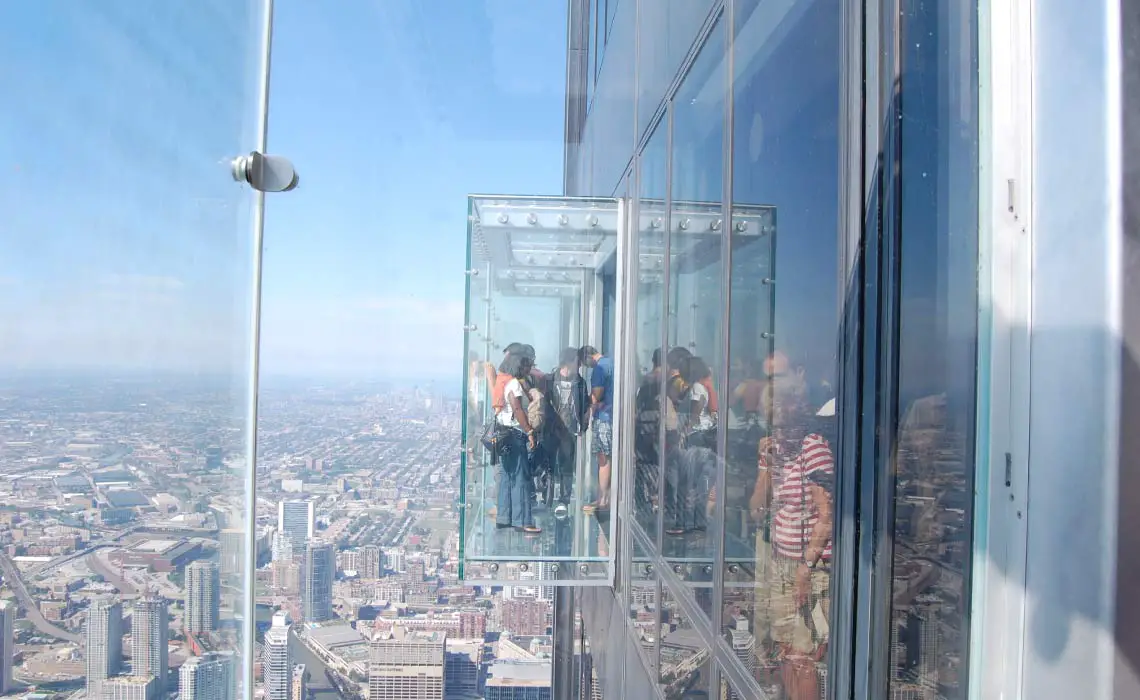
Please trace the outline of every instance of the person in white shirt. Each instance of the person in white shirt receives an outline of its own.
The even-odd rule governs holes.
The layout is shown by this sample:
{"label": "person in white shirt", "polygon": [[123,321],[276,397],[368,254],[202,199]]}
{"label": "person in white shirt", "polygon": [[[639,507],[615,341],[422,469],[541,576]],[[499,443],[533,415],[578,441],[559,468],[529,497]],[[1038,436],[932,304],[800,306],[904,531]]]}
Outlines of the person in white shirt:
{"label": "person in white shirt", "polygon": [[536,446],[536,434],[528,418],[533,361],[529,356],[510,354],[503,362],[499,373],[507,373],[511,378],[504,388],[504,405],[495,417],[498,423],[508,429],[499,466],[500,470],[496,511],[496,524],[499,529],[511,528],[531,534],[538,534],[542,530],[536,526],[531,509],[533,482],[530,475],[529,454]]}

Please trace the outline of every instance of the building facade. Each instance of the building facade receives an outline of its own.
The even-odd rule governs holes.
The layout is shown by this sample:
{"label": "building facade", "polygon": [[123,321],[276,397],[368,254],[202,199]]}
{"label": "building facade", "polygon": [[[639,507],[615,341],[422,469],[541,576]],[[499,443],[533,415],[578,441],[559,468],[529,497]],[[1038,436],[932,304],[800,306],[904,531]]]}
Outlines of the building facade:
{"label": "building facade", "polygon": [[85,634],[86,646],[86,693],[89,698],[101,698],[103,694],[103,683],[108,679],[118,674],[122,666],[123,652],[122,642],[124,634],[121,602],[114,598],[104,597],[93,599],[88,609]]}
{"label": "building facade", "polygon": [[334,617],[332,601],[332,590],[336,569],[335,550],[331,543],[313,541],[308,544],[302,564],[301,580],[302,596],[302,612],[306,623],[326,621]]}
{"label": "building facade", "polygon": [[168,674],[169,620],[168,605],[166,599],[156,595],[148,595],[134,602],[131,619],[131,636],[132,672],[135,677],[151,676],[156,680],[158,689],[165,689]]}
{"label": "building facade", "polygon": [[289,642],[291,623],[286,613],[279,610],[273,617],[270,629],[266,631],[263,646],[262,673],[263,686],[267,700],[293,700],[293,662]]}
{"label": "building facade", "polygon": [[314,505],[311,500],[282,500],[278,504],[277,532],[281,535],[288,537],[294,551],[298,554],[304,552],[309,540],[313,537],[315,524]]}
{"label": "building facade", "polygon": [[185,570],[185,631],[192,634],[216,631],[220,614],[220,602],[221,594],[219,566],[215,563],[208,561],[197,561],[188,565]]}
{"label": "building facade", "polygon": [[102,683],[103,691],[102,699],[107,700],[155,700],[161,697],[159,693],[159,683],[153,675],[137,675],[119,676],[107,679]]}
{"label": "building facade", "polygon": [[[1137,556],[1128,490],[1140,468],[1126,426],[1136,419],[1134,226],[1136,186],[1131,180],[1135,58],[1121,47],[1140,31],[1132,4],[1113,2],[902,2],[569,0],[564,197],[470,197],[467,352],[490,362],[514,339],[548,350],[588,345],[613,363],[612,481],[584,469],[580,488],[611,507],[548,522],[527,553],[495,547],[479,495],[461,509],[466,579],[513,586],[533,575],[555,590],[555,646],[573,643],[573,619],[580,614],[598,685],[607,697],[866,698],[1068,697],[1093,667],[1098,699],[1140,692],[1129,625],[1139,600],[1130,571]],[[468,409],[465,489],[488,494],[495,475],[478,446],[482,418]],[[558,316],[558,327],[526,330],[528,338],[500,338],[540,312]],[[1056,548],[1080,552],[1057,570]],[[1079,221],[1080,243],[1064,233]],[[1079,477],[1063,464],[1090,465]]]}
{"label": "building facade", "polygon": [[12,687],[12,666],[15,653],[13,624],[17,613],[17,606],[15,602],[10,600],[2,600],[0,604],[0,693],[7,693]]}
{"label": "building facade", "polygon": [[187,659],[179,669],[179,697],[184,700],[234,700],[237,687],[237,658],[233,651],[225,652],[209,652],[204,655]]}
{"label": "building facade", "polygon": [[443,700],[445,693],[445,652],[446,634],[441,632],[401,632],[397,636],[387,632],[371,642],[368,678],[368,700]]}

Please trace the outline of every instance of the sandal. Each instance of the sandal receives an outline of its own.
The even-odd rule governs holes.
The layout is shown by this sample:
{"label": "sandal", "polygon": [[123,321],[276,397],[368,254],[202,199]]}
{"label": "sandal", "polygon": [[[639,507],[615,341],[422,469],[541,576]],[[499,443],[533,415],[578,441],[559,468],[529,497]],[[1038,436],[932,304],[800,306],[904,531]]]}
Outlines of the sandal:
{"label": "sandal", "polygon": [[536,535],[541,533],[542,529],[535,525],[530,525],[528,526],[524,526],[523,529],[524,533],[528,535]]}

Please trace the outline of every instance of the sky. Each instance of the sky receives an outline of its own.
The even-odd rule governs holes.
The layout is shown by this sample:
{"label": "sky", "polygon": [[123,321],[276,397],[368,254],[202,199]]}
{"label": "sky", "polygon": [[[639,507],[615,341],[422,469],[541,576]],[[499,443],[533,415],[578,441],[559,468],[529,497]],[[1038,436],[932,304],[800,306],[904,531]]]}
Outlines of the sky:
{"label": "sky", "polygon": [[[107,0],[99,3],[5,3],[0,6],[0,150],[0,371],[121,370],[240,372],[249,364],[253,195],[230,178],[226,162],[257,143],[259,42],[257,0],[181,0],[159,3]],[[334,4],[279,0],[275,6],[268,151],[291,158],[302,179],[297,191],[266,195],[261,360],[265,375],[399,379],[459,376],[462,365],[466,217],[468,193],[557,194],[561,191],[565,64],[565,3],[560,0],[455,0],[428,5],[415,0],[345,0]]]}

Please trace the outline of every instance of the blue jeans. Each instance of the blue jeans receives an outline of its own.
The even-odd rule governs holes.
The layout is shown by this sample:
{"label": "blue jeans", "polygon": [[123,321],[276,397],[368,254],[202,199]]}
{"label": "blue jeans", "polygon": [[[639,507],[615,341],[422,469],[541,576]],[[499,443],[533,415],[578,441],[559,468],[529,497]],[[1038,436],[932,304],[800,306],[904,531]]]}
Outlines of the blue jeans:
{"label": "blue jeans", "polygon": [[533,525],[533,519],[531,511],[531,492],[533,485],[529,471],[527,441],[525,435],[517,429],[512,429],[506,441],[500,458],[496,521],[498,525],[521,527]]}

